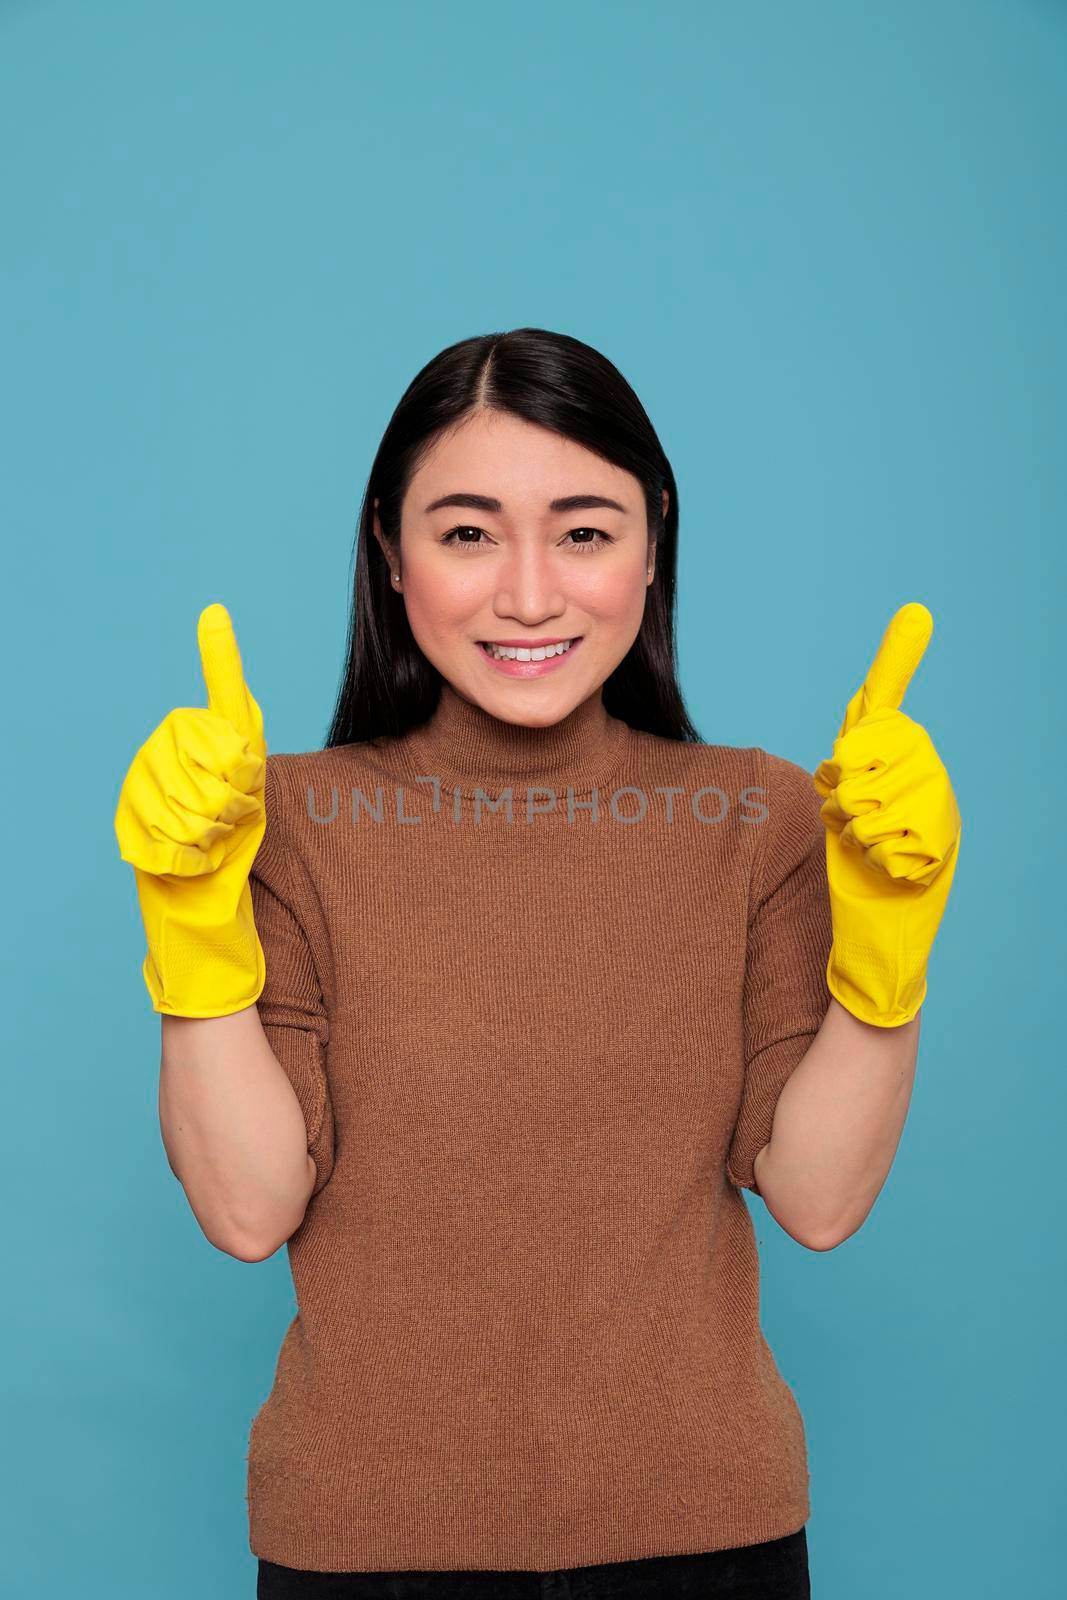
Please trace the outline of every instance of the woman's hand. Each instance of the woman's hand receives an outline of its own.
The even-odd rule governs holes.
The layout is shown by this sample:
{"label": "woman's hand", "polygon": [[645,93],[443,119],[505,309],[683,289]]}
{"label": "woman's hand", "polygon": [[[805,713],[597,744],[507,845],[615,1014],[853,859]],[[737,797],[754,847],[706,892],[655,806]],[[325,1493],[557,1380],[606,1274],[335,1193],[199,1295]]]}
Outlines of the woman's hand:
{"label": "woman's hand", "polygon": [[901,607],[891,619],[864,682],[850,700],[830,758],[821,763],[814,776],[816,790],[825,800],[820,812],[826,828],[826,860],[832,912],[833,940],[826,980],[832,994],[854,1017],[879,1027],[897,1027],[913,1019],[926,998],[926,967],[955,871],[961,827],[960,813],[949,777],[926,730],[898,708],[930,637],[934,621],[925,606],[912,602]]}
{"label": "woman's hand", "polygon": [[114,821],[121,857],[133,866],[148,946],[142,972],[156,1012],[205,1019],[231,1014],[254,1004],[266,980],[264,956],[254,924],[249,874],[265,829],[266,748],[262,713],[245,682],[231,618],[223,605],[206,606],[198,620],[198,639],[209,708],[173,709],[136,754],[123,783]]}

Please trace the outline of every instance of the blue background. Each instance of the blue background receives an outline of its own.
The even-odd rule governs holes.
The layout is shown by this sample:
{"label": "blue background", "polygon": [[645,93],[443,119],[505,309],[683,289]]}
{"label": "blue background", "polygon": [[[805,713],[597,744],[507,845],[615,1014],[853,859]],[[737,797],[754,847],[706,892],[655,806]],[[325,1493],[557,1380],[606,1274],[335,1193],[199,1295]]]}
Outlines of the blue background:
{"label": "blue background", "polygon": [[960,867],[933,957],[913,1104],[893,1170],[869,1220],[844,1246],[820,1256],[796,1245],[751,1196],[763,1261],[763,1326],[805,1415],[812,1461],[812,1587],[821,1600],[1063,1594],[1063,1108],[1061,819],[1067,328],[1067,4],[1021,0],[771,3],[350,5],[65,3],[0,8],[5,606],[6,1105],[2,1123],[8,1286],[0,1367],[9,1477],[2,1504],[4,1592],[16,1597],[237,1596],[255,1592],[244,1507],[246,1438],[294,1307],[286,1254],[244,1265],[207,1243],[168,1167],[157,1127],[159,1027],[139,974],[144,942],[129,870],[118,858],[111,816],[132,753],[173,705],[203,703],[195,619],[211,599],[228,604],[275,751],[321,745],[339,684],[357,506],[383,426],[414,371],[454,339],[528,323],[570,333],[604,350],[637,388],[672,460],[680,486],[680,649],[683,689],[706,741],[761,745],[815,768],[896,607],[920,598],[936,626],[904,708],[928,728],[952,776],[965,822]]}

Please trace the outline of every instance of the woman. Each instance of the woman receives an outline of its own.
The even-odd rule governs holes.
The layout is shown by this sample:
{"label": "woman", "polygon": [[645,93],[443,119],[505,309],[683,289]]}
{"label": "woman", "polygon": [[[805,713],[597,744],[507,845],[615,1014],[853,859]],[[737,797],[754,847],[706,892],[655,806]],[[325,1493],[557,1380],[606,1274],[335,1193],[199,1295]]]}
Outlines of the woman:
{"label": "woman", "polygon": [[896,708],[922,646],[903,627],[925,608],[904,607],[817,777],[764,749],[700,743],[675,683],[673,621],[678,500],[672,471],[642,405],[611,362],[573,338],[527,329],[462,341],[429,363],[401,399],[374,462],[361,517],[347,671],[324,749],[269,756],[226,610],[209,605],[198,628],[209,708],[174,710],[133,760],[115,818],[122,853],[135,869],[148,942],[143,975],[163,1026],[161,1119],[168,1156],[209,1239],[243,1260],[262,1260],[287,1241],[298,1306],[250,1437],[247,1496],[260,1596],[808,1595],[808,1474],[803,1420],[759,1328],[758,1250],[742,1189],[759,1194],[797,1241],[822,1250],[858,1227],[886,1177],[906,1110],[928,954],[955,863],[959,812],[926,733]]}

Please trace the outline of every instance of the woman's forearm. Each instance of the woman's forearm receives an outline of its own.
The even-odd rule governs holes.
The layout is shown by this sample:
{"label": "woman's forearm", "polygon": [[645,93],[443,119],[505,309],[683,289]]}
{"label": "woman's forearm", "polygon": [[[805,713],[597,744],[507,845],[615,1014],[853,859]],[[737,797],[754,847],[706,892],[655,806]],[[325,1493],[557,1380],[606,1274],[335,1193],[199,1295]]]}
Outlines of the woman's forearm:
{"label": "woman's forearm", "polygon": [[306,1124],[295,1092],[268,1044],[255,1005],[221,1018],[199,1019],[162,1015],[162,1052],[159,1097],[160,1127],[169,1162],[205,1235],[218,1248],[243,1260],[260,1260],[273,1253],[293,1233],[303,1217],[315,1178],[315,1167],[307,1151]]}
{"label": "woman's forearm", "polygon": [[887,1029],[859,1021],[833,997],[820,1031],[783,1088],[776,1105],[771,1140],[756,1157],[755,1172],[760,1194],[782,1228],[810,1248],[827,1250],[855,1233],[869,1214],[890,1170],[907,1116],[917,1061],[921,1012],[903,1026]]}

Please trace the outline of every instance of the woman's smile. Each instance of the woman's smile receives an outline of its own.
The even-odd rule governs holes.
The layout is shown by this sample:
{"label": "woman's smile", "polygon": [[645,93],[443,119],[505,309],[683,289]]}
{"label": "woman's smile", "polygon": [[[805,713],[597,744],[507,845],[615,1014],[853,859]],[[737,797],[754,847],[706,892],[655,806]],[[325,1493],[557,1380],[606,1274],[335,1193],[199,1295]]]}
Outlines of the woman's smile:
{"label": "woman's smile", "polygon": [[522,678],[540,677],[557,669],[575,651],[583,636],[578,636],[568,640],[564,639],[540,644],[503,644],[493,641],[478,641],[478,648],[482,658],[496,670],[508,676]]}

